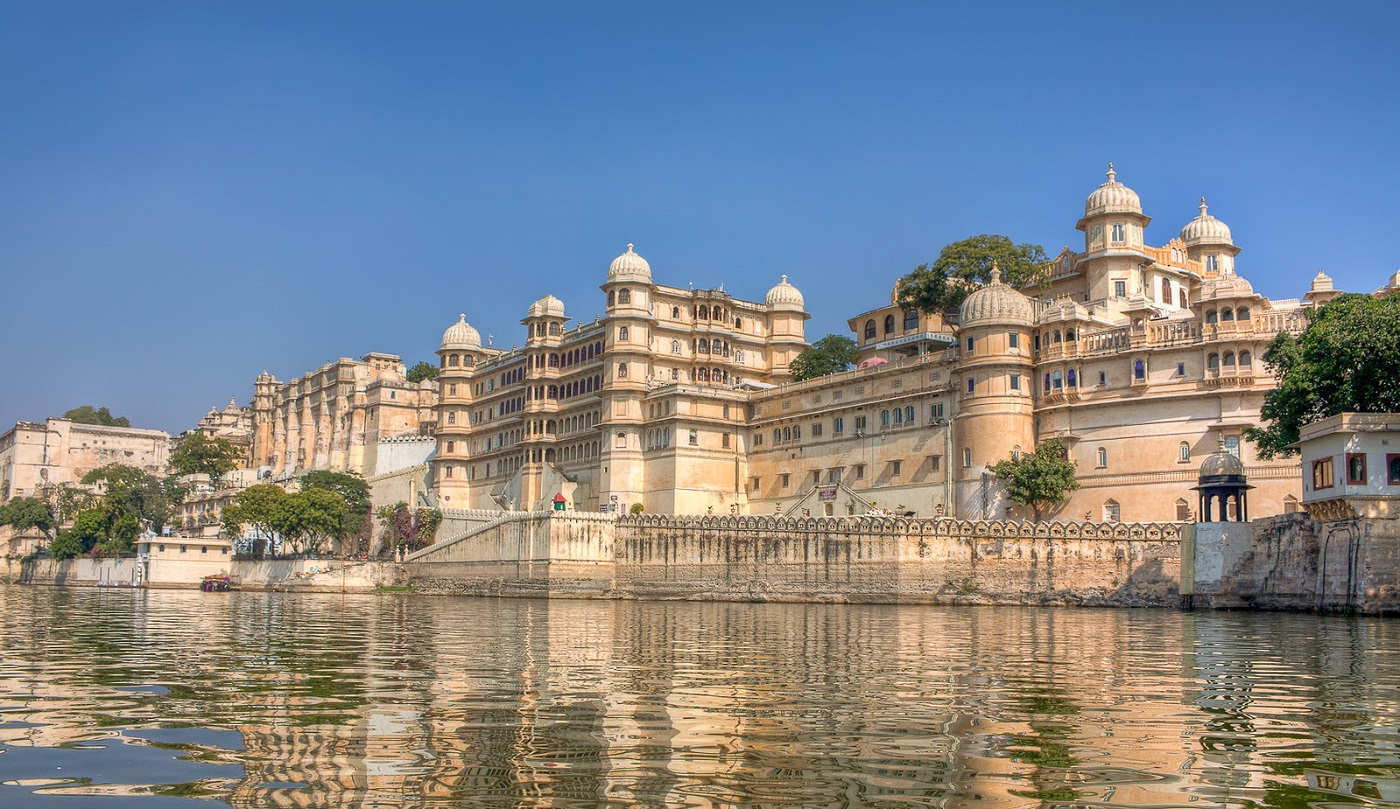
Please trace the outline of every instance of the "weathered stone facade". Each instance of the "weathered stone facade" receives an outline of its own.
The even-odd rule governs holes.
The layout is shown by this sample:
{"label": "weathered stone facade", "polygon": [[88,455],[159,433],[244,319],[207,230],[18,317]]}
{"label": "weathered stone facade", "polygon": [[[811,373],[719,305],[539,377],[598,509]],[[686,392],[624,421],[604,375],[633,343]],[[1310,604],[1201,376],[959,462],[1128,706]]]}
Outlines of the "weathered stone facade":
{"label": "weathered stone facade", "polygon": [[418,587],[434,591],[475,594],[728,600],[844,601],[874,603],[981,603],[1176,606],[1179,574],[1178,526],[1171,524],[1043,524],[864,517],[848,518],[701,517],[646,515],[612,518],[602,515],[537,512],[505,514],[409,557],[408,573]]}

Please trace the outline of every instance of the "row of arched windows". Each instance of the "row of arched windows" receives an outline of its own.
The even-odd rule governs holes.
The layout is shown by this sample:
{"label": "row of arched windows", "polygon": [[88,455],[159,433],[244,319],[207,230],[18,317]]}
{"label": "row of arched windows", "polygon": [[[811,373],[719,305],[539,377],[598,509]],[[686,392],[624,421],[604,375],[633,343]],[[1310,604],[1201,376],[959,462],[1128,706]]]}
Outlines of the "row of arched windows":
{"label": "row of arched windows", "polygon": [[561,353],[552,352],[547,355],[540,354],[531,356],[531,366],[536,367],[565,368],[591,360],[603,353],[603,342],[595,342],[587,345],[578,347]]}
{"label": "row of arched windows", "polygon": [[1252,368],[1252,354],[1247,351],[1240,352],[1237,356],[1233,351],[1222,354],[1211,353],[1207,358],[1207,371],[1212,372],[1218,372],[1224,369],[1228,371],[1237,367]]}
{"label": "row of arched windows", "polygon": [[611,307],[617,304],[630,304],[632,297],[631,290],[627,288],[623,288],[615,291],[609,291],[607,295],[607,306]]}
{"label": "row of arched windows", "polygon": [[469,354],[461,355],[453,353],[445,356],[442,361],[442,367],[446,368],[451,367],[474,367],[477,358]]}
{"label": "row of arched windows", "polygon": [[542,337],[547,335],[554,336],[562,335],[563,328],[560,322],[554,321],[547,324],[543,323],[530,324],[529,335],[533,337]]}
{"label": "row of arched windows", "polygon": [[915,408],[911,405],[900,408],[895,408],[892,410],[882,410],[880,418],[882,427],[898,426],[907,423],[912,425],[915,421]]}
{"label": "row of arched windows", "polygon": [[594,441],[564,447],[561,452],[563,461],[568,462],[595,457],[599,454],[599,442]]}
{"label": "row of arched windows", "polygon": [[671,446],[671,430],[668,426],[664,428],[649,430],[646,435],[647,449],[665,448]]}
{"label": "row of arched windows", "polygon": [[1225,307],[1218,310],[1214,309],[1207,310],[1205,314],[1205,323],[1210,324],[1221,322],[1228,322],[1237,320],[1242,321],[1251,320],[1251,312],[1249,307],[1241,307],[1235,308]]}

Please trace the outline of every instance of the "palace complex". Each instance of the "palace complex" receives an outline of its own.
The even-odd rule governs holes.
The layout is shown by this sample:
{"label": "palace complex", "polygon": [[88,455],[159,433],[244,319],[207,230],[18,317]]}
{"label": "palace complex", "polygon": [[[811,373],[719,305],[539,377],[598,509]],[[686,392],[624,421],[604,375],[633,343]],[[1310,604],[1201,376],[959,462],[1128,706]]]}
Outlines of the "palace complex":
{"label": "palace complex", "polygon": [[718,289],[698,290],[661,285],[632,246],[612,263],[604,280],[605,314],[594,321],[571,324],[559,299],[547,295],[525,314],[525,346],[507,351],[485,347],[464,316],[442,336],[433,482],[442,508],[531,509],[557,502],[578,510],[622,510],[639,503],[647,512],[861,514],[871,509],[984,519],[1018,515],[987,468],[1049,439],[1061,439],[1076,464],[1082,488],[1048,519],[1162,521],[1193,519],[1195,478],[1202,459],[1222,445],[1242,460],[1248,472],[1252,516],[1295,511],[1301,492],[1297,459],[1259,460],[1241,432],[1259,421],[1263,395],[1275,383],[1259,359],[1276,333],[1304,329],[1307,309],[1340,294],[1320,271],[1304,299],[1268,300],[1236,272],[1237,248],[1228,227],[1205,208],[1160,248],[1144,243],[1148,218],[1136,193],[1117,180],[1111,166],[1106,181],[1089,195],[1076,229],[1083,233],[1083,250],[1063,250],[1047,283],[1017,290],[996,277],[948,315],[905,313],[893,302],[850,319],[861,352],[858,369],[792,384],[787,364],[806,347],[804,297],[784,277],[760,303],[735,299]]}

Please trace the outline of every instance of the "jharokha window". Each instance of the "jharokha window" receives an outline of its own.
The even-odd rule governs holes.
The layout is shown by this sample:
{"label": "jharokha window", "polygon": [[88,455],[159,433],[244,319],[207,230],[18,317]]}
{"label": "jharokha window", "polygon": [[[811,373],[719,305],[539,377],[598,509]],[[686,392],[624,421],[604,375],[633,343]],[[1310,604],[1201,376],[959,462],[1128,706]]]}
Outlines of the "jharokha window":
{"label": "jharokha window", "polygon": [[1366,454],[1359,454],[1347,453],[1346,460],[1347,481],[1348,485],[1365,485],[1367,481],[1367,475]]}
{"label": "jharokha window", "polygon": [[1313,486],[1314,490],[1330,488],[1334,485],[1333,470],[1333,462],[1331,458],[1323,458],[1313,462],[1312,469]]}
{"label": "jharokha window", "polygon": [[1400,454],[1387,454],[1387,481],[1389,485],[1393,485],[1400,486]]}

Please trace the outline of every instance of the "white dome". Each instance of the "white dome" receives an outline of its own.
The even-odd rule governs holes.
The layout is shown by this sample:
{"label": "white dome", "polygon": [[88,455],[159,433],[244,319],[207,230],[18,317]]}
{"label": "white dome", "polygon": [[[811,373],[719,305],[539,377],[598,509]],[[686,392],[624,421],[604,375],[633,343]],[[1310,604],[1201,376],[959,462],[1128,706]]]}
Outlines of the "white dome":
{"label": "white dome", "polygon": [[960,309],[960,325],[965,328],[971,325],[1005,324],[1031,326],[1035,321],[1035,313],[1030,300],[1012,287],[1002,282],[999,266],[994,263],[990,283],[974,292],[965,299]]}
{"label": "white dome", "polygon": [[1234,274],[1225,274],[1202,283],[1200,297],[1207,300],[1251,297],[1255,295],[1251,283],[1242,277]]}
{"label": "white dome", "polygon": [[480,336],[478,332],[465,321],[465,314],[460,314],[458,322],[452,325],[444,332],[440,350],[456,349],[460,350],[477,349],[481,347]]}
{"label": "white dome", "polygon": [[531,304],[527,314],[528,318],[545,316],[564,317],[565,313],[563,302],[551,294]]}
{"label": "white dome", "polygon": [[1200,214],[1188,223],[1180,233],[1180,237],[1187,246],[1214,245],[1233,245],[1231,232],[1228,226],[1220,220],[1208,214],[1206,202],[1203,196],[1200,203]]}
{"label": "white dome", "polygon": [[[1334,291],[1334,286],[1333,279],[1320,269],[1317,274],[1311,282],[1310,292],[1314,293],[1329,292]],[[1399,272],[1396,276],[1400,276]]]}
{"label": "white dome", "polygon": [[652,280],[650,265],[644,258],[634,252],[634,244],[628,243],[626,252],[614,259],[610,266],[607,277],[607,282],[622,281],[629,281],[650,284]]}
{"label": "white dome", "polygon": [[766,294],[765,303],[772,309],[783,309],[804,310],[805,306],[804,297],[796,287],[788,283],[786,275],[782,275],[779,283],[770,289]]}
{"label": "white dome", "polygon": [[1116,173],[1111,162],[1107,173],[1107,181],[1090,194],[1085,203],[1085,218],[1110,213],[1126,213],[1143,214],[1138,194],[1126,186],[1116,181]]}

